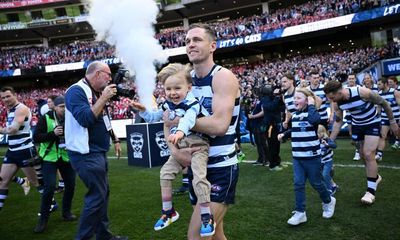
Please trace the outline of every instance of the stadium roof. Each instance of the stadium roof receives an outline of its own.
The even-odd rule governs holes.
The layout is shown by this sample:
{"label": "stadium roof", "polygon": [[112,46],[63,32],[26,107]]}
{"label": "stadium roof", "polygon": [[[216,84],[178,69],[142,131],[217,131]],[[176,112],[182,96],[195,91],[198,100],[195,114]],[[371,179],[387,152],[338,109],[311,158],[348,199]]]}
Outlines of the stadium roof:
{"label": "stadium roof", "polygon": [[[259,8],[258,13],[259,15],[261,12],[261,6],[263,2],[268,2],[265,0],[245,0],[247,1],[235,0],[182,0],[183,3],[167,5],[162,8],[160,17],[158,19],[158,24],[163,24],[171,22],[181,21],[185,18],[188,18],[191,22],[195,21],[196,23],[200,18],[203,21],[207,21],[207,16],[212,19],[216,19],[219,14],[229,11],[230,15],[233,11],[238,10],[240,15],[251,15],[257,13],[257,7]],[[241,13],[240,11],[247,11]]]}

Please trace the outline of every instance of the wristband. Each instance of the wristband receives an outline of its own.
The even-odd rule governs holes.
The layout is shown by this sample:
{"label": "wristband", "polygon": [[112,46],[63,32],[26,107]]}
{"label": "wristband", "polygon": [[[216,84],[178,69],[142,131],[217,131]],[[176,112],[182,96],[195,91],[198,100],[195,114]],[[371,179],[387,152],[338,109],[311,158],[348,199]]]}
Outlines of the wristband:
{"label": "wristband", "polygon": [[120,140],[116,140],[112,142],[115,143],[113,144],[120,143]]}
{"label": "wristband", "polygon": [[394,119],[388,121],[390,122],[388,123],[393,124],[397,124],[396,120]]}

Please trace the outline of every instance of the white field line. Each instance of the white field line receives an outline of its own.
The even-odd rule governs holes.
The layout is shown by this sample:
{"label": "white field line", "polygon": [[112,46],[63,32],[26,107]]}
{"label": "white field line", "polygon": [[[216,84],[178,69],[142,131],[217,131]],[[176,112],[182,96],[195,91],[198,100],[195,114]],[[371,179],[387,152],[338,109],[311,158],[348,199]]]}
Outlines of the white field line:
{"label": "white field line", "polygon": [[[335,167],[353,168],[364,168],[364,165],[362,164],[334,164]],[[379,164],[378,166],[379,168],[390,169],[400,170],[400,166],[393,166],[389,165]],[[243,163],[251,163],[255,162],[255,160],[244,160]],[[292,165],[292,162],[290,162],[284,161],[286,162],[282,162],[282,164]],[[117,159],[117,157],[108,157],[108,159],[118,160]],[[121,157],[118,159],[128,159],[128,157]],[[4,156],[0,156],[1,159],[5,157]]]}
{"label": "white field line", "polygon": [[[364,168],[364,165],[362,164],[334,164],[335,167],[353,168]],[[394,166],[390,165],[378,164],[379,169],[380,168],[387,169],[391,169],[400,170],[400,166]],[[257,160],[244,160],[243,163],[252,163],[256,161]],[[284,161],[286,162],[282,162],[282,164],[292,165],[292,162],[290,162]]]}

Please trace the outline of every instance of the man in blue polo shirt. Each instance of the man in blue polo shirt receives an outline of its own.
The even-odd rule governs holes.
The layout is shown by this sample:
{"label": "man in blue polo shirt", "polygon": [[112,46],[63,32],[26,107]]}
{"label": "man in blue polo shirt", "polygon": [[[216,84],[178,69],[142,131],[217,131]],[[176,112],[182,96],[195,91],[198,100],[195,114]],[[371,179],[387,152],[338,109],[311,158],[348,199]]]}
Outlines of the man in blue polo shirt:
{"label": "man in blue polo shirt", "polygon": [[[85,196],[84,207],[81,215],[79,227],[76,239],[90,239],[95,235],[97,240],[124,239],[129,239],[126,237],[113,236],[108,228],[109,222],[107,214],[109,194],[109,189],[107,173],[108,171],[108,166],[106,154],[109,151],[111,127],[109,115],[106,106],[107,103],[117,92],[115,84],[109,84],[111,80],[111,71],[107,64],[96,61],[90,64],[86,71],[85,78],[73,85],[67,90],[65,98],[66,107],[65,114],[65,135],[66,145],[72,166],[88,189],[88,193]],[[115,149],[118,156],[122,152],[118,139],[114,137]]]}

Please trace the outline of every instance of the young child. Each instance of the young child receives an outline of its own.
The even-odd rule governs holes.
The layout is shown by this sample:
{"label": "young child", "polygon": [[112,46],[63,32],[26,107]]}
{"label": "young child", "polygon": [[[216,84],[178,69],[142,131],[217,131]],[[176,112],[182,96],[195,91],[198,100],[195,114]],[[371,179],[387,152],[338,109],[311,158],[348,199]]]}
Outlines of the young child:
{"label": "young child", "polygon": [[321,153],[321,167],[323,180],[325,184],[325,185],[332,196],[334,195],[336,191],[338,186],[333,180],[333,153],[332,149],[335,149],[337,146],[335,142],[329,138],[326,128],[322,125],[318,125],[318,137],[320,141]]}
{"label": "young child", "polygon": [[323,211],[322,218],[331,218],[334,214],[336,199],[332,197],[322,180],[320,168],[321,166],[321,154],[320,143],[317,134],[318,125],[320,121],[320,117],[315,106],[315,100],[311,92],[304,88],[296,89],[294,100],[296,111],[292,116],[292,127],[287,131],[278,135],[278,141],[287,138],[291,135],[293,162],[295,201],[295,210],[293,216],[286,222],[290,225],[298,225],[307,221],[305,201],[306,201],[305,190],[305,185],[307,178],[313,187],[318,193],[323,203],[322,207]]}
{"label": "young child", "polygon": [[[178,125],[169,129],[164,126],[164,133],[169,142],[173,144],[177,144],[179,148],[194,147],[198,147],[201,149],[192,154],[191,166],[193,174],[193,187],[200,204],[202,224],[200,230],[201,237],[212,236],[215,232],[215,225],[210,208],[210,196],[211,186],[209,182],[206,178],[209,146],[208,141],[198,134],[190,132],[190,129],[194,127],[196,118],[209,115],[206,109],[202,108],[198,101],[191,92],[192,82],[189,65],[185,65],[173,63],[162,69],[158,75],[158,78],[164,86],[166,97],[166,101],[162,105],[161,109],[157,111],[146,111],[145,107],[139,103],[131,102],[132,106],[140,110],[140,116],[148,122],[152,122],[161,120],[165,109],[170,111],[169,117],[172,121],[176,116],[180,117]],[[162,215],[153,227],[156,231],[160,230],[168,226],[179,218],[179,214],[174,208],[172,202],[172,182],[178,173],[182,170],[182,166],[171,156],[161,169],[160,174],[160,180],[162,200]]]}

